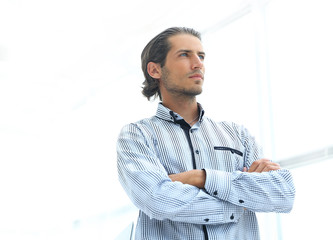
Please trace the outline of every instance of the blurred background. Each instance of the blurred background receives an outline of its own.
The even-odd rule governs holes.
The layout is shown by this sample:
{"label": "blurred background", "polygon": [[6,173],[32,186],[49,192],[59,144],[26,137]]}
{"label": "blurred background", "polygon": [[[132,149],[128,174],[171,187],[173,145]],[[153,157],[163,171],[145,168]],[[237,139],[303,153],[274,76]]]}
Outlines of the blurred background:
{"label": "blurred background", "polygon": [[333,213],[330,203],[332,192],[330,175],[333,164],[333,116],[331,112],[333,69],[333,26],[332,3],[328,0],[175,0],[163,1],[61,0],[53,1],[31,0],[0,0],[0,240],[91,239],[97,240],[120,239],[137,216],[137,210],[130,202],[118,182],[115,145],[120,129],[124,124],[154,115],[159,101],[148,102],[141,94],[142,75],[140,59],[141,51],[149,40],[168,27],[177,26],[193,27],[202,33],[202,40],[206,54],[206,74],[203,94],[197,97],[209,116],[216,120],[232,121],[246,126],[263,146],[267,157],[279,162],[293,172],[297,192],[294,210],[289,214],[259,214],[262,239],[286,240],[297,239],[330,239],[330,218]]}

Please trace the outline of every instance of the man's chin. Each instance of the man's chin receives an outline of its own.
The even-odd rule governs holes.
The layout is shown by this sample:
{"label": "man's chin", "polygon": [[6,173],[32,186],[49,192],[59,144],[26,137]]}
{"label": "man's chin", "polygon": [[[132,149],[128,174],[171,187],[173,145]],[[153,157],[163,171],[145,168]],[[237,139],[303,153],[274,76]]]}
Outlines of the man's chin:
{"label": "man's chin", "polygon": [[202,89],[201,88],[199,89],[194,89],[190,91],[185,91],[184,93],[185,95],[194,97],[201,94],[202,93]]}

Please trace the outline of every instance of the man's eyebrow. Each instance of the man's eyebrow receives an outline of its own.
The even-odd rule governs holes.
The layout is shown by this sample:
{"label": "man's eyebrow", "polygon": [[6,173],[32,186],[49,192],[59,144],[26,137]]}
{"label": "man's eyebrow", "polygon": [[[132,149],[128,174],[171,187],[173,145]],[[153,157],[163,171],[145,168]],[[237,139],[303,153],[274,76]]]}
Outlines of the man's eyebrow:
{"label": "man's eyebrow", "polygon": [[[194,51],[191,50],[181,49],[177,51],[176,54],[181,53],[185,53],[183,52],[187,53],[191,53]],[[205,55],[205,52],[201,51],[198,51],[200,52],[196,52],[201,55]]]}

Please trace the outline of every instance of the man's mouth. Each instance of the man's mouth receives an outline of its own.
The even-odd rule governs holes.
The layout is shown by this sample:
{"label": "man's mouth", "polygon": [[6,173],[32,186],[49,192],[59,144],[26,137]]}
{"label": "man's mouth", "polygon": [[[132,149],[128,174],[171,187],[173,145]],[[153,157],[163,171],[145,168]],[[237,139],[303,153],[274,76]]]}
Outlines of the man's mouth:
{"label": "man's mouth", "polygon": [[194,79],[199,79],[203,80],[204,79],[203,74],[195,73],[197,74],[190,75],[189,78]]}

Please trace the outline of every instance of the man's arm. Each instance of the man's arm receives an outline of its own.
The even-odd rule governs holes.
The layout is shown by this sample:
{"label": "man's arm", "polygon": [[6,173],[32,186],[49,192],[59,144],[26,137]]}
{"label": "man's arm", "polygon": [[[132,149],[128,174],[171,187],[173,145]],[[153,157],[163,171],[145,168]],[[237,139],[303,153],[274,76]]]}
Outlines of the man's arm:
{"label": "man's arm", "polygon": [[244,147],[244,165],[249,171],[224,172],[213,169],[206,169],[206,175],[205,190],[211,195],[239,206],[244,206],[246,209],[257,212],[290,212],[293,206],[295,191],[292,176],[289,170],[280,168],[277,164],[263,158],[262,150],[254,138],[245,127],[235,124],[231,124],[232,129],[234,130],[236,135]]}
{"label": "man's arm", "polygon": [[[175,182],[176,181],[181,182],[184,184],[189,184],[197,187],[201,189],[203,189],[205,185],[206,177],[206,172],[203,168],[202,170],[194,169],[196,170],[191,170],[189,171],[176,174],[173,174],[169,175],[170,179]],[[280,169],[280,165],[271,161],[267,159],[261,159],[256,161],[255,160],[248,171],[246,167],[244,167],[243,171],[251,173],[252,172],[262,173],[263,172],[268,172],[274,170],[278,170]]]}
{"label": "man's arm", "polygon": [[[222,181],[230,180],[231,176],[236,175],[235,180],[228,183],[219,184],[215,182],[215,188],[209,187],[208,191],[214,196],[230,203],[241,206],[253,211],[276,212],[289,212],[292,205],[294,197],[294,187],[288,188],[288,181],[284,181],[289,178],[290,174],[285,170],[281,173],[277,172],[280,168],[279,164],[272,162],[267,159],[259,159],[261,160],[254,161],[248,170],[244,167],[244,172],[227,173],[220,173],[224,179]],[[205,188],[206,182],[206,170],[193,170],[185,172],[169,175],[169,176],[172,181],[176,181],[195,186],[199,188]],[[229,187],[227,195],[223,186]],[[215,174],[218,176],[220,172],[215,170]],[[290,186],[294,186],[291,183]]]}
{"label": "man's arm", "polygon": [[156,155],[153,144],[145,136],[148,134],[142,132],[143,129],[134,124],[132,124],[124,127],[119,136],[117,144],[117,163],[119,180],[127,194],[134,204],[148,216],[160,220],[169,219],[173,221],[177,221],[198,224],[221,224],[225,223],[236,222],[243,213],[244,208],[216,198],[208,194],[194,185],[184,184],[178,181],[172,182],[166,171]]}
{"label": "man's arm", "polygon": [[196,188],[204,189],[204,187],[206,179],[206,174],[205,170],[200,170],[194,169],[196,170],[191,170],[189,171],[176,174],[173,174],[169,175],[170,179],[174,182],[180,182],[184,184],[187,184],[192,185],[198,187]]}

